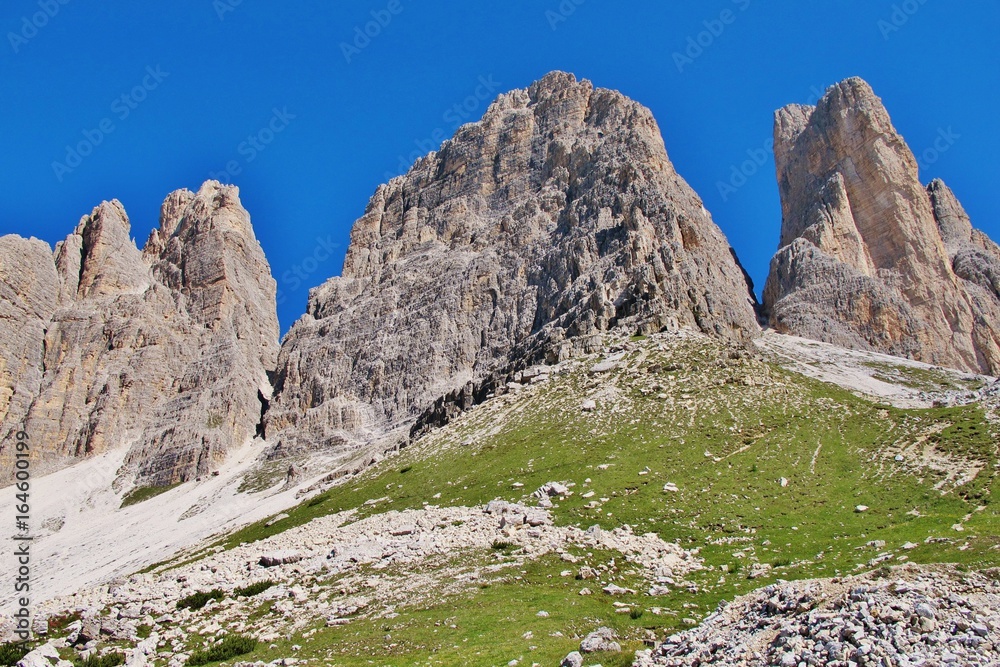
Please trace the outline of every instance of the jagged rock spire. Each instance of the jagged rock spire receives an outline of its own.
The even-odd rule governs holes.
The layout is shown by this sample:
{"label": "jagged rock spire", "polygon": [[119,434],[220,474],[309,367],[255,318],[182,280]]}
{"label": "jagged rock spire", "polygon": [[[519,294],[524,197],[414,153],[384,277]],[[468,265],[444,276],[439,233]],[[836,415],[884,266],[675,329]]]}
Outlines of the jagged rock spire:
{"label": "jagged rock spire", "polygon": [[986,287],[997,270],[998,247],[973,229],[951,192],[939,181],[925,189],[920,182],[916,159],[892,124],[885,107],[866,82],[853,77],[830,88],[815,107],[792,105],[778,111],[775,117],[775,155],[782,210],[781,239],[764,292],[764,304],[771,326],[780,331],[851,347],[876,350],[976,372],[1000,374],[1000,300]]}

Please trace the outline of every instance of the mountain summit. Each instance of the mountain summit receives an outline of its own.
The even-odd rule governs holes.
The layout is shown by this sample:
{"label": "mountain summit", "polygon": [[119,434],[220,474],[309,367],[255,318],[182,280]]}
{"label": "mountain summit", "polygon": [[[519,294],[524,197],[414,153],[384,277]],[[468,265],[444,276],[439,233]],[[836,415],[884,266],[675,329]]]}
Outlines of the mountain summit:
{"label": "mountain summit", "polygon": [[563,358],[572,347],[586,348],[590,336],[623,325],[638,333],[687,326],[724,338],[746,340],[758,334],[751,287],[731,248],[698,197],[672,167],[651,111],[615,91],[600,89],[567,73],[553,72],[529,87],[499,96],[479,122],[463,126],[441,149],[417,161],[407,174],[379,187],[353,230],[342,275],[311,291],[307,313],[292,327],[283,344],[275,380],[276,397],[267,415],[266,432],[285,451],[364,443],[408,427],[437,398],[532,362]]}
{"label": "mountain summit", "polygon": [[919,181],[917,160],[891,122],[885,107],[866,82],[854,77],[832,87],[815,107],[792,105],[777,111],[775,118],[775,156],[782,207],[781,241],[764,290],[764,305],[771,326],[779,331],[854,348],[879,351],[975,372],[1000,373],[1000,247],[976,230],[950,190],[938,180],[926,188]]}

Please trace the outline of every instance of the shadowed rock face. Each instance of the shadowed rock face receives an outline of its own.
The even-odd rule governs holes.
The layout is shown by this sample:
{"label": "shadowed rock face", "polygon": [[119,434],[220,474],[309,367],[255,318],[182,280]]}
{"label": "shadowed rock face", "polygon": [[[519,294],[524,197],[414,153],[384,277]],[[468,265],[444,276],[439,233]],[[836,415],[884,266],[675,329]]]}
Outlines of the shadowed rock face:
{"label": "shadowed rock face", "polygon": [[275,284],[235,188],[209,181],[196,194],[185,190],[172,193],[163,204],[160,225],[141,252],[130,238],[130,223],[119,201],[103,202],[51,253],[43,242],[7,236],[0,239],[0,330],[6,342],[0,353],[0,420],[3,424],[1,459],[10,460],[13,430],[23,426],[31,438],[35,472],[41,473],[112,448],[130,444],[125,472],[138,474],[139,484],[167,484],[210,472],[234,448],[254,435],[260,418],[259,390],[269,395],[268,370],[273,369],[277,354],[278,328],[275,311]]}
{"label": "shadowed rock face", "polygon": [[982,233],[975,231],[951,191],[938,180],[925,189],[918,179],[917,161],[893,126],[883,105],[865,81],[853,77],[831,88],[816,107],[792,105],[775,113],[775,156],[783,214],[780,247],[773,260],[764,293],[764,308],[773,329],[853,348],[870,349],[976,372],[1000,374],[1000,306],[997,257],[1000,250]]}
{"label": "shadowed rock face", "polygon": [[407,174],[379,187],[352,231],[343,273],[311,291],[307,313],[294,325],[283,343],[275,380],[276,396],[266,417],[267,435],[285,451],[365,443],[411,423],[434,399],[511,366],[564,354],[573,346],[585,346],[588,337],[620,324],[644,331],[685,324],[727,339],[745,339],[758,334],[750,285],[729,246],[694,192],[673,170],[651,112],[616,92],[596,88],[565,73],[553,73],[528,88],[499,96],[480,122],[464,126],[437,152],[420,159]]}

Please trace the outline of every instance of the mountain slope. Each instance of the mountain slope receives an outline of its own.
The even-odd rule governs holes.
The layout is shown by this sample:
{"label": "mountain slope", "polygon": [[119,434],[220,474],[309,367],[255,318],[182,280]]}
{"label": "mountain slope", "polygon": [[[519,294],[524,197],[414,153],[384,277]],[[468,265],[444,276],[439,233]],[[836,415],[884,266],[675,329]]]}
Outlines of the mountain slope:
{"label": "mountain slope", "polygon": [[[978,569],[997,565],[999,518],[989,499],[996,483],[996,431],[980,405],[901,410],[785,370],[772,357],[685,330],[633,339],[620,333],[604,334],[598,351],[529,370],[509,393],[474,408],[405,450],[306,499],[296,507],[197,549],[146,574],[45,603],[41,613],[55,616],[73,607],[115,633],[100,646],[135,647],[140,625],[167,640],[148,656],[155,665],[180,664],[191,651],[238,632],[262,640],[247,660],[302,659],[341,665],[426,665],[429,654],[444,665],[555,664],[600,625],[614,628],[624,652],[593,655],[603,665],[628,665],[643,642],[689,626],[715,609],[718,603],[779,579],[838,576],[878,568],[888,563],[956,561]],[[928,382],[931,393],[973,400],[972,390],[938,392],[940,382],[966,382],[963,375],[909,363],[899,369],[878,366],[882,377],[915,369],[906,382]],[[177,600],[218,587],[224,598],[199,610],[177,609]],[[268,580],[276,585],[258,596],[235,597],[233,589]],[[994,415],[999,397],[995,385],[979,395]],[[795,358],[797,346],[767,348]],[[534,492],[544,486],[550,494],[543,503]],[[113,609],[141,611],[118,619]],[[886,362],[876,355],[853,363]]]}

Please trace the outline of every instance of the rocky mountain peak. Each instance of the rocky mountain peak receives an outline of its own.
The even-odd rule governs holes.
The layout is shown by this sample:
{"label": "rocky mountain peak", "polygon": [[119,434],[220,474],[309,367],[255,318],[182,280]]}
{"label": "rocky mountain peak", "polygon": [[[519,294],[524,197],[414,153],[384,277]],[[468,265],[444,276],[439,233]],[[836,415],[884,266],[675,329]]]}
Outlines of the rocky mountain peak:
{"label": "rocky mountain peak", "polygon": [[[1,368],[16,369],[0,377],[0,412],[6,436],[10,428],[24,426],[37,441],[35,470],[45,471],[109,449],[129,446],[126,467],[143,484],[167,484],[209,472],[234,448],[254,437],[261,416],[260,392],[270,393],[267,372],[273,369],[278,349],[274,281],[235,188],[210,181],[194,194],[183,189],[168,196],[161,209],[161,222],[141,252],[130,237],[130,222],[120,201],[101,202],[52,253],[43,243],[5,236],[0,246],[0,282],[5,304],[28,303],[2,322],[8,329]],[[12,456],[5,447],[0,459]]]}
{"label": "rocky mountain peak", "polygon": [[689,325],[721,337],[744,340],[758,333],[750,287],[729,246],[695,193],[673,170],[652,114],[636,102],[557,71],[526,88],[500,95],[478,122],[465,125],[437,151],[417,160],[408,173],[379,187],[353,229],[342,275],[311,291],[308,311],[285,338],[276,375],[277,397],[267,414],[267,433],[284,451],[369,443],[405,429],[435,398],[474,386],[531,360],[558,359],[590,338],[619,325],[642,331]]}
{"label": "rocky mountain peak", "polygon": [[971,225],[954,196],[940,183],[926,188],[920,183],[916,158],[892,124],[885,107],[865,81],[854,77],[831,87],[815,107],[792,105],[775,113],[775,159],[782,205],[781,240],[764,293],[765,308],[775,329],[846,346],[882,351],[967,370],[997,373],[1000,369],[1000,351],[995,342],[997,304],[968,293],[968,282],[955,272],[952,236],[971,236]]}
{"label": "rocky mountain peak", "polygon": [[76,298],[90,298],[132,291],[143,291],[149,284],[149,268],[144,262],[130,235],[130,222],[122,204],[117,200],[103,202],[93,210],[89,216],[84,216],[69,239],[62,243],[67,252],[79,252],[79,261],[74,258],[63,265],[62,280],[68,284],[76,283]]}

